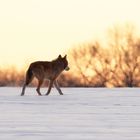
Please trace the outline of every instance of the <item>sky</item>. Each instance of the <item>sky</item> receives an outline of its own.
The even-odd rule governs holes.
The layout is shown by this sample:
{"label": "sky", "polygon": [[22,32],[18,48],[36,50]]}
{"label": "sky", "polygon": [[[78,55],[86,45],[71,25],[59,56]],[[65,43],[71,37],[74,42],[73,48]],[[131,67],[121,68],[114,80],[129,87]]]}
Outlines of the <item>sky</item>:
{"label": "sky", "polygon": [[0,67],[7,67],[12,65],[17,67],[22,68],[27,65],[33,61],[40,60],[50,60],[56,58],[59,54],[63,55],[67,53],[70,48],[86,41],[96,40],[102,36],[108,28],[116,24],[129,23],[133,24],[140,29],[140,17],[139,19],[140,10],[139,6],[140,4],[140,0],[0,0],[0,58]]}

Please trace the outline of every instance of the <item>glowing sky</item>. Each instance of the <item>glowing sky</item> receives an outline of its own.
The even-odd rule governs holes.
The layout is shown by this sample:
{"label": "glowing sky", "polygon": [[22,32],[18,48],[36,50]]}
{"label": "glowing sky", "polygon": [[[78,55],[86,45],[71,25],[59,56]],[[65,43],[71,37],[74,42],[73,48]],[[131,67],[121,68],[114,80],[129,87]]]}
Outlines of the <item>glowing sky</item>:
{"label": "glowing sky", "polygon": [[73,47],[74,44],[81,43],[89,40],[99,38],[100,34],[105,32],[107,28],[117,23],[131,22],[136,26],[140,28],[140,16],[139,18],[140,10],[140,0],[0,0],[0,66],[14,65],[22,67],[34,60],[46,60],[55,58],[59,53],[65,54],[70,47]]}

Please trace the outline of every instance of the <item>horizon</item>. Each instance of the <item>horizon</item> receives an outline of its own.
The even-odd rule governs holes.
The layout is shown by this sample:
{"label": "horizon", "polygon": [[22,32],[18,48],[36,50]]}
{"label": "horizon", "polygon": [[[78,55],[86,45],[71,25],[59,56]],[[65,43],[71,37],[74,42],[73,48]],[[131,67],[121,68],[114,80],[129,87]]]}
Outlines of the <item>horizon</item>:
{"label": "horizon", "polygon": [[132,23],[139,31],[140,27],[140,20],[138,16],[137,16],[140,11],[139,7],[140,1],[138,0],[129,0],[131,1],[123,0],[117,0],[119,1],[112,0],[108,0],[104,1],[100,0],[82,0],[84,1],[76,0],[59,0],[61,1],[54,0],[50,1],[42,0],[43,1],[37,0],[34,1],[30,0],[21,1],[17,0],[9,1],[11,0],[0,1],[0,39],[1,37],[0,46],[1,50],[0,54],[1,58],[0,61],[1,67],[5,67],[14,66],[19,68],[23,68],[29,63],[33,61],[40,60],[50,60],[56,58],[59,54],[63,55],[67,53],[70,48],[82,43],[100,39],[104,36],[107,30],[111,27],[116,24]]}

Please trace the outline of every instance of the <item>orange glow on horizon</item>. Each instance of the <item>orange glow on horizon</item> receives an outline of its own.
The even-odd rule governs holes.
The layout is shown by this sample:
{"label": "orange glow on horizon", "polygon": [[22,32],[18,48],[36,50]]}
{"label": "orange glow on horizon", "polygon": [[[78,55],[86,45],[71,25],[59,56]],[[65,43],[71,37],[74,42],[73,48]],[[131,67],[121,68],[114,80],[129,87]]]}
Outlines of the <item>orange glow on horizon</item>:
{"label": "orange glow on horizon", "polygon": [[102,36],[108,28],[114,24],[119,23],[123,23],[127,22],[133,24],[140,29],[140,19],[138,15],[140,12],[140,7],[139,9],[140,1],[138,0],[100,0],[51,0],[52,1],[44,0],[26,0],[22,1],[16,0],[7,0],[3,1],[0,1],[0,57],[1,55],[0,63],[1,67],[7,67],[11,65],[21,68],[26,67],[30,62],[38,60],[51,60],[55,58],[60,54],[65,54],[71,46],[72,48],[74,44],[94,39],[102,38]]}

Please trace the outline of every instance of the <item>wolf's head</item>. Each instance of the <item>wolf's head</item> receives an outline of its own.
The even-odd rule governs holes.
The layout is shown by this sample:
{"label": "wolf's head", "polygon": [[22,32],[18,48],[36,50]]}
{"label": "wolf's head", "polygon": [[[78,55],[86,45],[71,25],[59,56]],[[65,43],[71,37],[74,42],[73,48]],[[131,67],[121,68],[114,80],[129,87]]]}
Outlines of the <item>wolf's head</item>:
{"label": "wolf's head", "polygon": [[67,56],[66,54],[63,58],[60,54],[58,57],[58,60],[62,62],[64,67],[64,70],[68,71],[70,69],[68,65]]}

